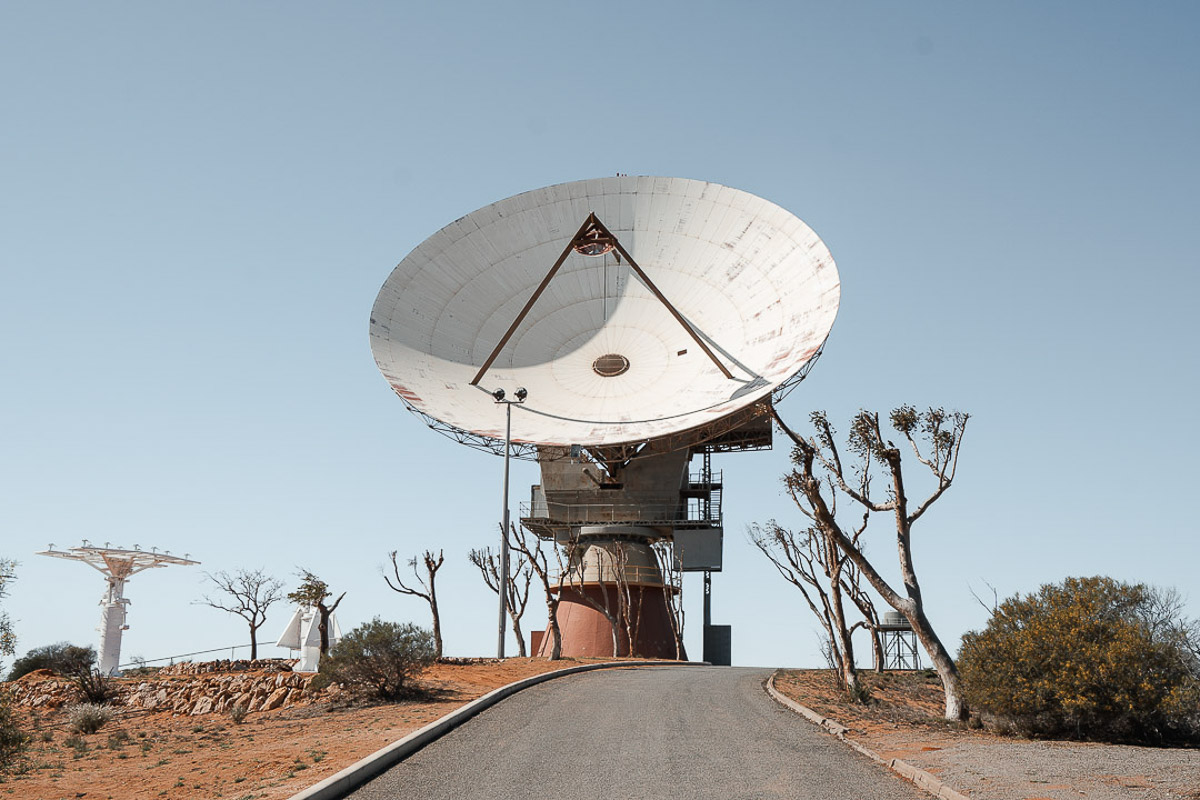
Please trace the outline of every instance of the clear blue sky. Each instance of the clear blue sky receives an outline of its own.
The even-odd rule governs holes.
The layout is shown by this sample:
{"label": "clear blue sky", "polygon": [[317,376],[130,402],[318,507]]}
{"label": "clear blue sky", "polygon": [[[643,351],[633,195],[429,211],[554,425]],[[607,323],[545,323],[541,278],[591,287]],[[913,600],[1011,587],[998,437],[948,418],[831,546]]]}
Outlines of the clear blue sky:
{"label": "clear blue sky", "polygon": [[[346,596],[340,615],[344,629],[374,616],[428,622],[422,603],[390,592],[377,572],[390,550],[446,549],[440,587],[449,654],[493,655],[495,604],[465,554],[495,539],[503,462],[427,431],[388,389],[368,351],[368,310],[393,265],[439,227],[489,202],[542,185],[623,172],[701,178],[759,194],[805,219],[833,250],[843,282],[841,311],[820,364],[780,408],[797,425],[816,407],[844,423],[859,408],[942,405],[972,413],[956,486],[917,527],[917,558],[933,620],[953,650],[961,633],[986,621],[970,592],[1011,594],[1071,575],[1100,574],[1180,588],[1200,616],[1200,545],[1194,513],[1199,277],[1200,10],[1194,3],[551,3],[355,4],[6,3],[0,12],[0,554],[21,561],[6,607],[16,624],[20,650],[56,641],[95,642],[102,579],[87,567],[32,555],[87,540],[187,552],[204,563],[135,576],[124,654],[152,658],[242,642],[241,620],[193,604],[206,588],[202,572],[262,566],[293,584],[296,566],[312,568]],[[717,458],[725,474],[726,571],[714,578],[714,622],[733,624],[736,664],[820,665],[815,625],[798,596],[744,540],[750,521],[799,521],[777,482],[787,463],[785,449]],[[688,581],[689,645],[699,654],[700,579]],[[538,475],[525,463],[514,471],[514,513]],[[869,548],[890,565],[893,546],[880,525]],[[278,606],[263,632],[273,640],[291,613]]]}

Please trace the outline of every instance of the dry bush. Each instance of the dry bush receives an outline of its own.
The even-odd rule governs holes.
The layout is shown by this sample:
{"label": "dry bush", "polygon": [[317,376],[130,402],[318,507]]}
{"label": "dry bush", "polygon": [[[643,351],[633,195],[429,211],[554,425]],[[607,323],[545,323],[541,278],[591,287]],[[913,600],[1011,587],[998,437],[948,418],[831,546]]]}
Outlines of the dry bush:
{"label": "dry bush", "polygon": [[98,731],[112,719],[112,710],[107,706],[94,703],[82,703],[68,707],[67,712],[68,721],[72,730],[81,734],[91,734]]}
{"label": "dry bush", "polygon": [[87,702],[93,704],[108,704],[116,700],[119,694],[117,686],[114,681],[97,670],[89,668],[77,672],[73,677],[74,682]]}
{"label": "dry bush", "polygon": [[27,747],[30,738],[19,726],[12,710],[7,691],[0,691],[0,772],[8,771],[14,767]]}
{"label": "dry bush", "polygon": [[14,662],[8,676],[8,681],[13,681],[29,673],[39,669],[48,669],[60,676],[72,676],[91,669],[96,659],[95,649],[90,646],[77,646],[64,641],[31,649],[23,656]]}
{"label": "dry bush", "polygon": [[1200,640],[1195,623],[1181,617],[1182,602],[1174,592],[1121,583],[1105,577],[1068,578],[1060,584],[1046,584],[1035,594],[1008,598],[995,609],[985,630],[964,635],[958,665],[969,704],[998,718],[1001,727],[1025,734],[1146,743],[1200,740]]}
{"label": "dry bush", "polygon": [[409,681],[436,661],[436,648],[432,633],[415,625],[386,622],[377,617],[371,621],[359,626],[343,637],[320,662],[319,675],[313,685],[318,686],[331,682],[341,683],[354,690],[386,700],[397,699],[413,693]]}

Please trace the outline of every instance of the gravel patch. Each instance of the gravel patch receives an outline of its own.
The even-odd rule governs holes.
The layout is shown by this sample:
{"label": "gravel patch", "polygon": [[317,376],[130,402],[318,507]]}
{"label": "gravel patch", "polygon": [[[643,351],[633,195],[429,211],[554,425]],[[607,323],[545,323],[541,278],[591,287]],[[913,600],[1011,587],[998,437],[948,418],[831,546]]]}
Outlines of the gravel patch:
{"label": "gravel patch", "polygon": [[965,728],[941,721],[942,691],[936,676],[911,673],[865,674],[874,700],[867,705],[847,704],[825,670],[781,670],[775,674],[775,687],[795,701],[846,727],[845,738],[861,744],[886,760],[895,758],[932,775],[952,789],[973,799],[1006,800],[1200,800],[1200,748],[1157,748],[1082,742],[1031,740]]}
{"label": "gravel patch", "polygon": [[1086,743],[1010,740],[974,736],[938,749],[909,754],[903,759],[935,775],[953,788],[967,795],[992,800],[1077,800],[1082,797],[1092,800],[1197,800],[1200,796],[1200,750],[1153,748]]}

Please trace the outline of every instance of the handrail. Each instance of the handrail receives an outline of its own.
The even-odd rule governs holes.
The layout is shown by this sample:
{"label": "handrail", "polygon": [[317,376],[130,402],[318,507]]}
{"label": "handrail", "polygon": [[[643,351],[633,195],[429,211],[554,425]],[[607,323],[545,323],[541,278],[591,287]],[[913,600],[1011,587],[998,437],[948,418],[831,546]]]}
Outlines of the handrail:
{"label": "handrail", "polygon": [[[640,521],[671,522],[679,521],[694,522],[706,521],[720,522],[719,504],[713,503],[708,516],[704,515],[702,507],[678,502],[659,504],[622,503],[604,503],[570,504],[540,501],[535,504],[525,502],[519,503],[522,517],[588,524],[616,522],[636,522]],[[535,505],[540,514],[531,513]]]}
{"label": "handrail", "polygon": [[[617,576],[618,567],[612,564],[587,564],[581,574],[578,568],[568,569],[566,573],[561,573],[551,576],[551,583],[557,583],[561,580],[562,587],[591,583],[619,583]],[[665,580],[661,570],[657,566],[625,565],[622,570],[624,577],[622,582],[630,584],[646,584],[658,586],[669,586],[675,589],[680,589],[677,584],[671,581]]]}
{"label": "handrail", "polygon": [[234,655],[233,651],[237,649],[251,647],[249,643],[236,645],[186,653],[152,659],[140,659],[124,664],[119,665],[117,669],[134,668],[161,661],[170,661],[173,665],[175,659],[189,657],[187,656],[199,655],[230,650],[231,659]]}

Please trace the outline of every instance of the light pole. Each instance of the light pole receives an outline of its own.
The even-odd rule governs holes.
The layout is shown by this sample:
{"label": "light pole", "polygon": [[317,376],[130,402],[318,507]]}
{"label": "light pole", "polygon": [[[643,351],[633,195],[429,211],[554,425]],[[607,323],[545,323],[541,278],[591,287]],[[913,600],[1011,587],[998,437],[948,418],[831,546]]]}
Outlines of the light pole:
{"label": "light pole", "polygon": [[528,394],[525,388],[518,388],[515,393],[515,400],[505,400],[506,394],[503,389],[498,389],[493,392],[493,396],[498,404],[503,404],[506,409],[506,431],[504,460],[503,501],[498,592],[500,598],[499,613],[498,658],[503,659],[505,655],[505,646],[507,614],[507,593],[509,570],[509,546],[507,537],[509,526],[509,480],[511,445],[511,408],[514,403],[523,403]]}

